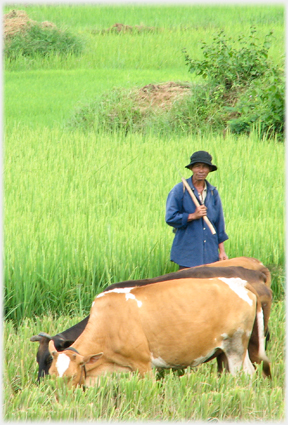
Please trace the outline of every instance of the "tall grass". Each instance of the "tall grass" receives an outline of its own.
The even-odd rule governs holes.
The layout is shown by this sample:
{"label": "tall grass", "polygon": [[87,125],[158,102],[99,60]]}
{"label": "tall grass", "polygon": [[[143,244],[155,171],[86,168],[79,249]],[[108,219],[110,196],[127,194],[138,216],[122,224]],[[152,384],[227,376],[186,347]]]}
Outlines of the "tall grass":
{"label": "tall grass", "polygon": [[[122,280],[152,277],[172,271],[176,267],[168,260],[174,232],[164,221],[166,197],[169,191],[180,179],[178,167],[186,178],[191,174],[184,168],[192,152],[198,149],[208,150],[219,168],[217,172],[210,175],[209,181],[218,187],[222,199],[229,240],[225,243],[228,257],[249,256],[259,258],[264,264],[284,267],[284,146],[275,142],[260,142],[255,133],[249,138],[199,136],[194,138],[177,137],[162,139],[151,136],[98,135],[67,132],[42,128],[33,131],[22,126],[21,130],[9,129],[9,142],[5,146],[5,167],[4,171],[5,209],[4,213],[6,312],[7,316],[18,320],[52,310],[62,315],[67,309],[88,312],[94,295],[107,285]],[[279,281],[274,285],[279,297],[284,289]]]}
{"label": "tall grass", "polygon": [[[180,377],[175,373],[169,371],[156,381],[147,377],[142,380],[135,374],[102,377],[100,387],[73,391],[68,389],[63,382],[46,377],[39,386],[36,384],[37,374],[35,355],[38,345],[29,341],[30,337],[42,330],[54,333],[71,325],[71,318],[64,316],[59,319],[47,316],[24,320],[16,332],[11,321],[5,323],[5,342],[4,401],[4,419],[8,421],[47,420],[59,421],[66,420],[100,420],[104,421],[133,420],[164,420],[181,421],[186,420],[219,421],[283,421],[285,417],[284,385],[285,381],[285,368],[284,343],[285,329],[284,322],[285,310],[284,301],[273,304],[269,326],[272,335],[267,352],[271,362],[272,382],[261,377],[261,366],[251,380],[242,373],[235,377],[227,374],[217,377],[216,360],[187,371]],[[77,316],[74,321],[81,320]]]}

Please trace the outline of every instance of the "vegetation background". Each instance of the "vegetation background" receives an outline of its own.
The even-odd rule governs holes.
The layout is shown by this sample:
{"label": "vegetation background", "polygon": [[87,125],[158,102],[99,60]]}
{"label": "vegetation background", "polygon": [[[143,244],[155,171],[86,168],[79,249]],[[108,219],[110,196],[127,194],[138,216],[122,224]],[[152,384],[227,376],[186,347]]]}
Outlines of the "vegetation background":
{"label": "vegetation background", "polygon": [[[90,106],[102,96],[112,100],[116,90],[130,90],[172,81],[188,84],[203,84],[203,77],[188,73],[183,48],[193,59],[202,60],[201,41],[213,42],[213,37],[223,29],[229,38],[248,32],[254,24],[261,43],[269,31],[274,31],[268,57],[277,67],[284,67],[284,7],[280,5],[242,6],[174,5],[170,6],[110,5],[4,5],[4,13],[21,9],[35,22],[50,21],[56,26],[49,35],[42,29],[36,30],[38,51],[24,50],[20,36],[4,58],[4,283],[4,338],[5,342],[4,396],[5,420],[191,420],[284,420],[284,145],[275,137],[264,137],[256,126],[249,134],[216,133],[206,126],[188,134],[179,127],[161,133],[143,132],[110,131],[71,125],[77,111],[82,110],[82,117],[89,119]],[[271,340],[267,351],[272,363],[272,383],[262,380],[260,369],[250,382],[242,374],[237,378],[226,375],[218,379],[214,363],[204,365],[180,377],[171,371],[155,382],[147,379],[140,381],[135,376],[107,379],[99,389],[71,392],[59,383],[46,379],[37,386],[36,346],[29,341],[29,337],[41,331],[55,334],[76,323],[88,314],[94,296],[109,284],[123,280],[152,277],[176,270],[169,257],[173,234],[164,221],[166,197],[169,191],[180,179],[178,168],[185,177],[189,175],[184,167],[192,152],[201,149],[208,150],[219,168],[210,178],[221,194],[229,239],[225,245],[229,257],[248,256],[259,258],[271,271],[274,300],[271,318]],[[44,54],[44,44],[51,47],[53,37],[60,40],[59,29],[67,49],[66,53],[51,50]],[[118,32],[110,28],[117,22],[133,28]],[[154,122],[161,118],[155,113]]]}

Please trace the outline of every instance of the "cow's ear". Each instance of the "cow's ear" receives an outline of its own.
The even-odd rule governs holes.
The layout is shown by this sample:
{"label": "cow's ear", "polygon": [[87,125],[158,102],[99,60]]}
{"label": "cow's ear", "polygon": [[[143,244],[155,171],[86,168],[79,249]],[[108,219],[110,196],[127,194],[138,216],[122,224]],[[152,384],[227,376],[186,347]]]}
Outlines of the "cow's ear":
{"label": "cow's ear", "polygon": [[49,351],[53,358],[54,356],[55,358],[56,353],[57,355],[57,349],[56,351],[55,345],[53,340],[50,340],[48,346]]}
{"label": "cow's ear", "polygon": [[103,354],[103,352],[93,355],[88,355],[83,357],[83,364],[87,365],[96,363],[102,356]]}

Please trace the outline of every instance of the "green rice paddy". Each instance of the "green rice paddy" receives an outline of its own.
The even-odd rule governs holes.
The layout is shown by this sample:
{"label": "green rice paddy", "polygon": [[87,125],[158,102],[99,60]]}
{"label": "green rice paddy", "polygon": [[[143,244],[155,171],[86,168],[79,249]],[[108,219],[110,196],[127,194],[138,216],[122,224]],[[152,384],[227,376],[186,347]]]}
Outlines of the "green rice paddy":
{"label": "green rice paddy", "polygon": [[[285,292],[284,269],[285,260],[284,175],[285,152],[283,144],[273,140],[260,140],[256,130],[249,136],[217,135],[206,133],[188,137],[178,134],[162,137],[152,135],[96,133],[66,130],[66,123],[78,105],[116,87],[142,87],[147,84],[171,81],[192,81],[185,65],[182,50],[185,46],[189,54],[200,55],[200,40],[208,40],[223,27],[230,36],[248,31],[251,25],[256,25],[260,38],[273,29],[275,38],[270,50],[271,59],[280,64],[284,63],[284,8],[280,5],[247,6],[175,5],[171,6],[101,5],[22,5],[4,6],[4,14],[13,8],[26,11],[31,19],[39,21],[48,20],[79,35],[86,44],[81,57],[20,58],[4,64],[4,159],[3,163],[4,179],[4,332],[5,350],[3,383],[4,420],[60,420],[174,420],[280,421],[284,420],[285,340]],[[31,336],[41,331],[54,335],[78,322],[88,314],[94,296],[110,284],[124,280],[152,277],[176,270],[169,258],[173,234],[164,221],[166,199],[170,189],[181,180],[178,170],[187,178],[190,174],[185,167],[194,150],[209,150],[219,170],[209,176],[209,181],[217,187],[221,196],[229,240],[224,244],[229,257],[245,256],[258,258],[271,270],[274,301],[270,320],[271,338],[267,351],[271,363],[273,380],[263,380],[259,369],[252,380],[241,374],[235,378],[229,375],[217,376],[215,361],[186,372],[180,377],[171,371],[158,380],[147,378],[139,380],[137,375],[105,377],[100,388],[71,392],[62,383],[47,378],[37,386],[36,344],[29,341]],[[155,27],[155,31],[123,34],[99,33],[117,23]]]}

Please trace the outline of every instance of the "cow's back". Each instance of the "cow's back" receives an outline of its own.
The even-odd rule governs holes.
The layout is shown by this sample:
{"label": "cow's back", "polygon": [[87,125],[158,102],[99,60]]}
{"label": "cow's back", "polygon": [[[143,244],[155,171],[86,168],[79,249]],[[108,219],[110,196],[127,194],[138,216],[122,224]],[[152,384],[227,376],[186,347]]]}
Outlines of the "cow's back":
{"label": "cow's back", "polygon": [[[268,268],[264,266],[262,262],[255,258],[242,256],[243,257],[237,257],[212,263],[204,265],[210,267],[232,267],[230,266],[242,267],[253,270],[257,270],[261,272],[266,276],[266,281],[265,283],[268,288],[272,287],[271,286],[271,274]],[[200,267],[202,266],[197,266]]]}

